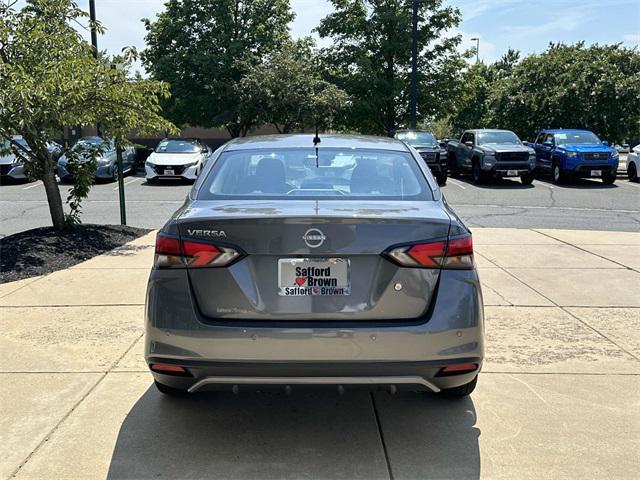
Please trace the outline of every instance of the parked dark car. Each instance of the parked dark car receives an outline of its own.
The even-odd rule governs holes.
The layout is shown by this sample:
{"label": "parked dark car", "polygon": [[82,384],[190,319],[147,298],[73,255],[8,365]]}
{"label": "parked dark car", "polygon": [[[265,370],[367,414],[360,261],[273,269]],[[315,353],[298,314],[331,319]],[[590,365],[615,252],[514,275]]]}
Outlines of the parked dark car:
{"label": "parked dark car", "polygon": [[460,141],[450,140],[448,144],[449,160],[449,171],[454,178],[464,172],[470,172],[474,183],[481,183],[489,178],[510,177],[519,177],[522,183],[526,185],[531,184],[534,178],[535,160],[535,151],[531,148],[524,145],[515,133],[507,130],[477,129],[464,132]]}
{"label": "parked dark car", "polygon": [[427,164],[436,179],[440,185],[444,185],[447,181],[448,165],[448,158],[446,149],[441,146],[434,135],[430,132],[426,131],[412,130],[402,130],[395,133],[395,138],[404,142],[416,149],[422,158]]}
{"label": "parked dark car", "polygon": [[534,144],[537,168],[541,173],[550,173],[554,183],[560,183],[572,177],[577,178],[600,178],[604,184],[613,184],[616,179],[619,160],[619,154],[617,150],[601,140],[592,132],[584,130],[573,130],[555,129],[541,131]]}
{"label": "parked dark car", "polygon": [[[118,175],[116,149],[113,142],[96,136],[82,137],[71,148],[75,153],[79,155],[79,162],[87,161],[90,154],[95,148],[100,148],[100,153],[97,157],[97,167],[95,173],[95,178],[99,179],[115,181]],[[122,166],[123,174],[127,174],[135,171],[136,159],[136,153],[133,147],[129,146],[122,149]],[[66,181],[73,179],[73,174],[70,170],[69,165],[68,155],[63,155],[58,161],[58,166],[57,173],[61,180]]]}

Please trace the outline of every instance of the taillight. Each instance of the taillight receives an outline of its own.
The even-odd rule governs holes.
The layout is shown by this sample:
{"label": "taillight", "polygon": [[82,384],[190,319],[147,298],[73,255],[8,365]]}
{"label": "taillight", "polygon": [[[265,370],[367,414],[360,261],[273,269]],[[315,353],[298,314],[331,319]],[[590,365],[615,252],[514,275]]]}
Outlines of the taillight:
{"label": "taillight", "polygon": [[230,247],[198,242],[190,240],[179,240],[178,238],[166,236],[160,233],[156,238],[155,268],[186,268],[221,267],[227,266],[241,256],[240,252]]}
{"label": "taillight", "polygon": [[474,264],[473,259],[473,247],[471,234],[458,237],[450,238],[450,239],[405,246],[395,248],[387,252],[387,255],[402,266],[424,268],[472,269]]}
{"label": "taillight", "polygon": [[156,268],[183,267],[184,265],[181,253],[180,241],[176,238],[164,236],[165,235],[158,234],[156,238],[155,251],[155,258],[154,265]]}
{"label": "taillight", "polygon": [[227,247],[218,246],[190,241],[183,241],[182,244],[184,256],[187,266],[195,268],[208,267],[220,267],[227,266],[240,256],[239,252],[231,248]]}

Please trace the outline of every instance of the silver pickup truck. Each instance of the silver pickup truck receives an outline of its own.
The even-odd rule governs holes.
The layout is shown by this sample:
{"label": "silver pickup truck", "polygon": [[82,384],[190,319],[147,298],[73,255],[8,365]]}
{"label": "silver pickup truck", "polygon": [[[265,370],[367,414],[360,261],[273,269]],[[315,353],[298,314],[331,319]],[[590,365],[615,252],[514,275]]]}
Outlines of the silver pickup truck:
{"label": "silver pickup truck", "polygon": [[520,177],[521,182],[526,185],[531,184],[534,178],[533,172],[536,164],[535,151],[522,143],[515,133],[507,130],[479,129],[465,131],[459,141],[449,141],[448,147],[449,173],[454,178],[465,172],[470,172],[474,183],[481,183],[489,178],[512,177]]}

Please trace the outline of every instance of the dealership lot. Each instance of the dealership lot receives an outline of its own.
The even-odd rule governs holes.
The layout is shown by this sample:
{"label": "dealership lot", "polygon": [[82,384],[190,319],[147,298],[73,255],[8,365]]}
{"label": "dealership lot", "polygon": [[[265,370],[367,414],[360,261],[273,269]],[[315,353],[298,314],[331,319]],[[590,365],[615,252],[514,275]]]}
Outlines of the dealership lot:
{"label": "dealership lot", "polygon": [[[613,186],[603,185],[599,179],[574,181],[565,185],[555,185],[547,178],[535,180],[531,186],[524,186],[517,180],[503,180],[480,186],[472,184],[469,177],[450,179],[443,189],[449,202],[469,227],[564,228],[621,231],[637,231],[640,225],[640,184],[631,183],[623,175]],[[125,176],[125,184],[128,225],[158,229],[181,204],[191,187],[189,183],[168,181],[157,185],[149,185],[142,176]],[[32,228],[51,225],[44,189],[40,181],[26,184],[0,184],[0,237]],[[83,204],[83,218],[84,223],[115,224],[120,223],[117,183],[101,183],[94,186],[89,197]],[[64,199],[70,186],[61,184],[61,193]]]}
{"label": "dealership lot", "polygon": [[153,232],[113,252],[46,276],[0,285],[0,374],[3,379],[0,441],[4,446],[0,471],[1,478],[371,478],[634,478],[640,466],[640,420],[637,413],[640,384],[640,296],[637,287],[640,276],[640,234],[542,229],[473,228],[486,308],[487,358],[476,393],[456,403],[426,394],[348,391],[342,397],[335,391],[279,393],[204,394],[185,399],[164,398],[154,389],[142,355],[142,318],[145,286],[153,252]]}

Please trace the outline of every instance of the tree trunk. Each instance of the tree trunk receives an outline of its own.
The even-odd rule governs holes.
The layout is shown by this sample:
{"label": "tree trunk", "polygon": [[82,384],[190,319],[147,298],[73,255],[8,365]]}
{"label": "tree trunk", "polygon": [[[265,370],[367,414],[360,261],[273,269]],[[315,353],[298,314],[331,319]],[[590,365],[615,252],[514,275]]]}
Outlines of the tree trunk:
{"label": "tree trunk", "polygon": [[48,158],[44,163],[44,172],[42,180],[45,188],[46,193],[51,217],[53,226],[56,230],[61,230],[65,228],[65,219],[62,201],[58,185],[55,178],[52,163]]}

